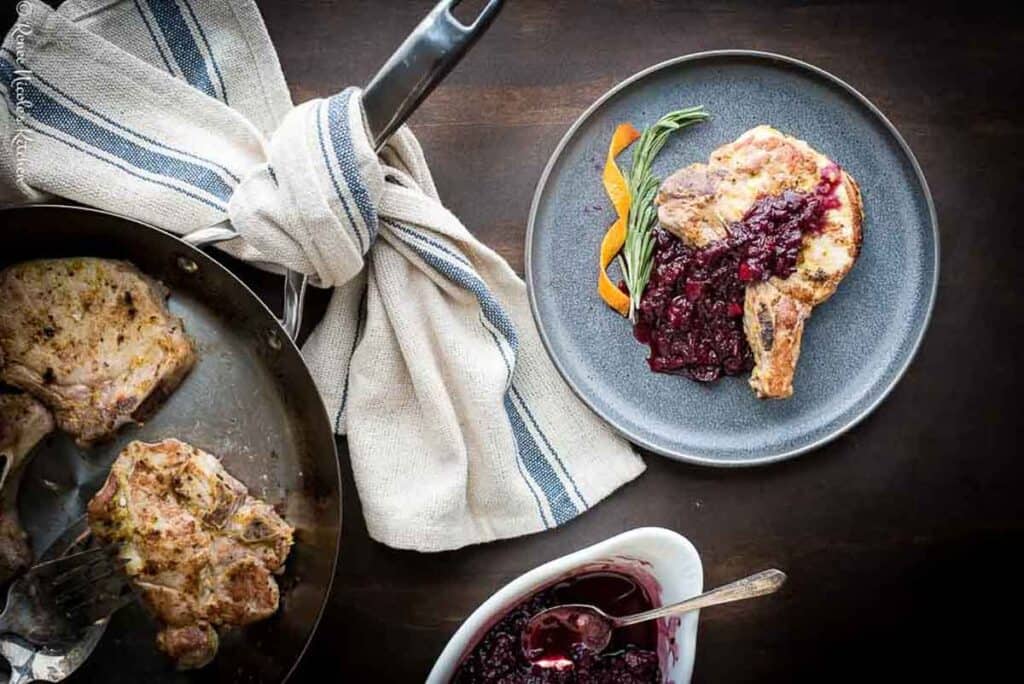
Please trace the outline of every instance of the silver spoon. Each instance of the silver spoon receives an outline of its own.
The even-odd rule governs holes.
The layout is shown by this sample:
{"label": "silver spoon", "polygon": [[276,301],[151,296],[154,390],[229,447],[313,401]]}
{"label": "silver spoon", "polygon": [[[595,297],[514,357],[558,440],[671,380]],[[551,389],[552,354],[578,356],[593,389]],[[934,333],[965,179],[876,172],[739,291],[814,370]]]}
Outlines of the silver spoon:
{"label": "silver spoon", "polygon": [[583,604],[569,604],[552,607],[538,613],[531,618],[522,634],[522,649],[528,661],[543,668],[566,669],[574,665],[570,657],[578,645],[596,654],[607,648],[615,629],[694,610],[770,594],[778,590],[786,580],[785,572],[770,568],[689,599],[625,617],[610,616],[596,606]]}

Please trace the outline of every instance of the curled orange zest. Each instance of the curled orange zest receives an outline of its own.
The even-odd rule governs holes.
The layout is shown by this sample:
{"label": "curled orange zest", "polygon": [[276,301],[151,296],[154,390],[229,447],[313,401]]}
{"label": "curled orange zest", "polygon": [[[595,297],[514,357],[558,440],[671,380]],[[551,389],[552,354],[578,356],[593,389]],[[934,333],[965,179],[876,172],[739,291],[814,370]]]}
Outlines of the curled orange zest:
{"label": "curled orange zest", "polygon": [[627,219],[631,201],[628,185],[622,173],[615,162],[616,157],[639,137],[641,133],[628,123],[624,123],[617,126],[610,143],[606,162],[603,172],[603,184],[618,217],[603,237],[600,248],[598,284],[598,292],[603,301],[624,316],[628,315],[630,299],[608,277],[606,269],[622,248],[625,241],[627,229]]}

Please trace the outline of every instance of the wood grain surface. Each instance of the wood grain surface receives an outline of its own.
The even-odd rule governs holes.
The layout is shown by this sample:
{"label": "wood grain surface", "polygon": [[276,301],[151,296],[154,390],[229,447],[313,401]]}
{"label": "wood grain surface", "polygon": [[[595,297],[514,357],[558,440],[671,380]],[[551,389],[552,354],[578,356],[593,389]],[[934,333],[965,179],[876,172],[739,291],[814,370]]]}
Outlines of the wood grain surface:
{"label": "wood grain surface", "polygon": [[[346,477],[346,517],[340,567],[330,609],[298,675],[299,681],[421,681],[451,634],[472,610],[502,584],[540,563],[636,526],[659,524],[687,535],[702,553],[708,587],[768,566],[786,569],[791,579],[776,597],[708,610],[701,616],[695,682],[888,680],[900,676],[984,680],[1010,639],[994,617],[1021,604],[1013,594],[1001,594],[1002,605],[963,605],[948,613],[942,595],[999,580],[1024,538],[1024,451],[1017,442],[1021,421],[1014,399],[1022,325],[1023,227],[1010,202],[1024,171],[1021,60],[1024,36],[1021,24],[967,5],[952,14],[939,6],[883,3],[764,3],[510,0],[495,26],[413,118],[445,202],[473,232],[522,271],[524,229],[534,188],[547,158],[571,122],[603,91],[641,68],[678,55],[715,48],[753,48],[783,53],[811,62],[852,83],[891,118],[917,155],[932,188],[941,226],[942,264],[938,304],[928,335],[907,376],[874,415],[834,444],[788,464],[753,470],[725,471],[685,466],[651,455],[646,475],[564,528],[532,537],[430,556],[392,550],[368,540],[350,478]],[[326,94],[349,83],[365,83],[433,2],[264,2],[260,4],[297,101]]]}
{"label": "wood grain surface", "polygon": [[[648,473],[572,523],[536,536],[429,556],[393,550],[367,539],[343,439],[345,514],[341,559],[329,608],[295,678],[297,682],[419,682],[463,619],[499,586],[540,563],[637,526],[658,524],[691,538],[702,556],[709,588],[766,567],[784,568],[790,580],[775,596],[708,610],[701,616],[694,682],[884,681],[1012,681],[995,673],[1016,654],[1021,600],[1012,579],[1024,535],[1024,451],[1017,440],[1024,422],[1016,399],[1024,316],[1024,228],[1018,206],[1024,172],[1024,117],[1021,113],[1024,27],[996,6],[846,2],[685,2],[642,0],[510,0],[492,29],[412,119],[445,202],[473,232],[522,272],[525,225],[534,188],[547,158],[571,122],[603,91],[641,68],[677,55],[718,48],[753,48],[793,55],[830,71],[860,90],[892,120],[915,152],[931,185],[940,221],[942,258],[937,308],[919,355],[898,387],[872,416],[833,444],[786,464],[749,470],[718,470],[682,465],[648,454]],[[296,103],[366,81],[433,4],[430,0],[259,0]],[[269,301],[280,301],[275,280],[239,268]],[[969,591],[980,600],[946,603],[946,594]],[[323,296],[314,298],[311,316],[322,310]]]}

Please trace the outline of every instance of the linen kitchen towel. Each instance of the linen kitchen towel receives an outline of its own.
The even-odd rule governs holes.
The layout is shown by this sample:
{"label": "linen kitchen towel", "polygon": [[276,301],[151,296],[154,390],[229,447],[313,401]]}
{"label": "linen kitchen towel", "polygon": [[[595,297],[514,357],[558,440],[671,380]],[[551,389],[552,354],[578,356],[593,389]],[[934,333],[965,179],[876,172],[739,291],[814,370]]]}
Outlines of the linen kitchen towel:
{"label": "linen kitchen towel", "polygon": [[476,240],[440,201],[419,143],[408,129],[401,129],[378,158],[367,135],[357,88],[293,107],[281,69],[257,8],[251,0],[68,0],[55,11],[38,0],[24,0],[0,55],[0,87],[8,105],[0,113],[0,203],[37,202],[55,195],[126,215],[180,234],[229,218],[243,237],[225,246],[228,252],[263,265],[274,264],[308,274],[317,285],[334,289],[326,315],[302,348],[339,435],[347,433],[353,470],[370,535],[394,547],[434,551],[539,531],[567,522],[643,471],[643,462],[572,394],[545,355],[528,307],[524,284],[498,255]]}

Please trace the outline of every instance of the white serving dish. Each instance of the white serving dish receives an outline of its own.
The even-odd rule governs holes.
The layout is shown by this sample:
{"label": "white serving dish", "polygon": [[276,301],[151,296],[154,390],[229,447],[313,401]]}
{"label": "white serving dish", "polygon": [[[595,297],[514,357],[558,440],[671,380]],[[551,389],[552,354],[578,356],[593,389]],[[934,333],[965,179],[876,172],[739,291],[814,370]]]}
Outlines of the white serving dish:
{"label": "white serving dish", "polygon": [[[589,547],[546,563],[522,575],[499,590],[470,615],[449,641],[427,678],[427,684],[449,684],[463,657],[477,642],[506,612],[528,596],[569,576],[593,569],[620,569],[639,578],[649,590],[656,605],[676,602],[700,594],[703,587],[703,573],[700,557],[693,545],[684,537],[667,529],[648,527],[629,531]],[[698,612],[694,611],[683,616],[659,621],[659,654],[664,681],[674,684],[685,684],[691,680],[695,654]]]}

